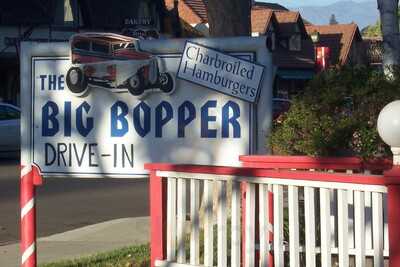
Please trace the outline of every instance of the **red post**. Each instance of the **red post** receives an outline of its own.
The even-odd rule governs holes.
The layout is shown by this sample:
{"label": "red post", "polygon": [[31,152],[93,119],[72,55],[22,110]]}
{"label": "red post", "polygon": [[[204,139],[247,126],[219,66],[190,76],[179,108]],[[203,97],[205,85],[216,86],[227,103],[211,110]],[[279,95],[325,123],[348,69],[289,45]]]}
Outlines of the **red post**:
{"label": "red post", "polygon": [[166,193],[165,186],[163,186],[162,178],[157,176],[155,170],[150,170],[150,209],[151,231],[151,267],[155,267],[155,260],[164,260],[166,255],[166,244],[165,240],[166,220],[166,200]]}
{"label": "red post", "polygon": [[241,187],[241,216],[242,214],[241,218],[242,238],[242,254],[241,259],[242,265],[240,266],[244,267],[245,266],[246,246],[245,247],[246,241],[246,233],[245,229],[246,221],[246,182],[241,182],[240,189]]}
{"label": "red post", "polygon": [[36,267],[37,262],[36,257],[36,225],[35,202],[35,185],[40,185],[42,182],[39,169],[34,165],[29,165],[21,168],[20,193],[21,219],[21,242],[20,246],[21,252],[21,267]]}
{"label": "red post", "polygon": [[[389,242],[389,267],[396,267],[400,266],[400,211],[399,204],[400,206],[400,184],[388,182],[390,183],[387,185],[388,191],[387,197],[388,213],[388,226],[389,234],[388,232]],[[396,179],[394,180],[400,179],[400,167],[395,167],[390,170],[384,173],[386,179],[391,180]]]}
{"label": "red post", "polygon": [[[241,197],[242,209],[241,208],[242,219],[242,266],[245,266],[245,260],[246,250],[245,246],[246,238],[245,226],[246,220],[246,182],[241,182]],[[268,200],[269,204],[268,206],[269,214],[267,214],[268,218],[268,228],[273,227],[273,193],[268,191]],[[268,257],[269,266],[274,267],[274,259],[272,251],[270,251]],[[274,230],[270,229],[268,235],[269,244],[273,244],[273,231]],[[259,215],[258,205],[257,205],[255,226],[258,224],[258,213]],[[257,227],[256,232],[256,240],[260,241],[259,240],[259,230]],[[264,252],[256,253],[256,262],[258,266],[259,253],[263,253]],[[258,203],[258,193],[255,201]]]}
{"label": "red post", "polygon": [[[272,192],[268,192],[268,202],[269,200],[268,211],[269,211],[268,218],[269,237],[269,239],[268,239],[270,244],[273,245],[273,235],[274,211],[273,194]],[[268,257],[269,266],[273,267],[274,265],[274,256],[271,250],[270,251]]]}

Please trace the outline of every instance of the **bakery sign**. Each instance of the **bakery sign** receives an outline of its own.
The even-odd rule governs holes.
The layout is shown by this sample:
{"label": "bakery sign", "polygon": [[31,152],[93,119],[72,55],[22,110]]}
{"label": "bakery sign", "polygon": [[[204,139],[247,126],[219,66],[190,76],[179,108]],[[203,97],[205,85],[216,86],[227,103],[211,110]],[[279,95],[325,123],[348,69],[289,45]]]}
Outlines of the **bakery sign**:
{"label": "bakery sign", "polygon": [[177,78],[191,82],[246,101],[253,103],[257,101],[263,76],[264,66],[236,57],[202,45],[187,41],[183,52],[177,76]]}

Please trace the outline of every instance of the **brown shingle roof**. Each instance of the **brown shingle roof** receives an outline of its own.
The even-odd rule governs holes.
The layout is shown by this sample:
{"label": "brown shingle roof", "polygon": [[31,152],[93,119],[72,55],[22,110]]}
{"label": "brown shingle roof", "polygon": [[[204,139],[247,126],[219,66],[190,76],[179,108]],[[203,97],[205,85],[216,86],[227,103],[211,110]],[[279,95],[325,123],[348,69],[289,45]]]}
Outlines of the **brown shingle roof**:
{"label": "brown shingle roof", "polygon": [[303,21],[299,12],[289,11],[275,11],[274,13],[276,18],[279,25],[279,29],[282,34],[289,34],[289,35],[295,32],[296,30],[296,26],[298,26],[301,33],[305,36],[306,36],[306,30]]}
{"label": "brown shingle roof", "polygon": [[290,11],[287,8],[279,4],[275,3],[259,2],[255,2],[253,5],[252,9],[268,9],[278,11]]}
{"label": "brown shingle roof", "polygon": [[196,15],[204,22],[208,21],[207,10],[206,6],[207,2],[207,0],[181,0],[181,2],[184,2],[187,6],[191,8]]}
{"label": "brown shingle roof", "polygon": [[[205,23],[208,21],[205,0],[180,0],[178,3],[178,10],[180,18],[186,22],[186,23],[193,24]],[[174,7],[174,0],[164,0],[166,6],[168,10],[172,10]]]}
{"label": "brown shingle roof", "polygon": [[299,12],[289,11],[278,11],[280,12],[275,12],[276,17],[279,23],[295,23],[298,21],[299,17]]}
{"label": "brown shingle roof", "polygon": [[331,48],[331,58],[333,63],[341,64],[342,65],[346,64],[352,46],[353,40],[361,41],[362,39],[357,25],[352,23],[352,24],[321,25],[307,25],[306,28],[308,34],[310,34],[317,30],[320,34],[320,40],[318,44],[320,46],[326,46]]}
{"label": "brown shingle roof", "polygon": [[251,22],[252,32],[265,33],[265,32],[273,17],[273,11],[269,9],[252,9],[251,12]]}

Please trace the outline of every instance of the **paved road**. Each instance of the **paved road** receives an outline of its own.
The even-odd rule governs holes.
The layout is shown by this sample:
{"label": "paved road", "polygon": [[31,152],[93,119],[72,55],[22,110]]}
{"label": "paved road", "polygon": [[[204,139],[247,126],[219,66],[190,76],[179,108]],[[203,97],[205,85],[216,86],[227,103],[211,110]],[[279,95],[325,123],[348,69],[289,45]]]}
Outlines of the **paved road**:
{"label": "paved road", "polygon": [[[45,180],[43,186],[39,187],[37,191],[37,200],[38,236],[47,236],[56,233],[62,232],[80,227],[113,219],[131,217],[148,216],[148,183],[146,179],[69,179],[54,178]],[[18,161],[0,160],[0,244],[10,243],[19,240],[19,165]]]}

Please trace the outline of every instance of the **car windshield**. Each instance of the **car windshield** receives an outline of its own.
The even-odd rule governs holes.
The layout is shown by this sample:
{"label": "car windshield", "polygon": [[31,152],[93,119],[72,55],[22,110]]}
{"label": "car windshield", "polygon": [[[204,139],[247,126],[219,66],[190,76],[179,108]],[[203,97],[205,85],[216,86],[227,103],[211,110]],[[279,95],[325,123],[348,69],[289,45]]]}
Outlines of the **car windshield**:
{"label": "car windshield", "polygon": [[123,49],[135,49],[135,44],[131,42],[132,43],[122,43],[114,44],[113,46],[113,50],[115,51]]}

